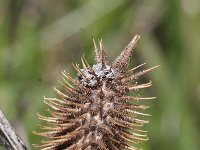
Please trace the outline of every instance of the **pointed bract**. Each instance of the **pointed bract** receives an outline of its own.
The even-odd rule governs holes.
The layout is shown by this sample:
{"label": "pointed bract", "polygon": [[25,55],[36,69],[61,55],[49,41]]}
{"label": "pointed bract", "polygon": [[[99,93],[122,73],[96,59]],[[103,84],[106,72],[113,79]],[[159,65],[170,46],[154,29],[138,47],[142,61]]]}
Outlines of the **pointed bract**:
{"label": "pointed bract", "polygon": [[93,39],[94,49],[95,55],[95,59],[96,63],[100,63],[100,56],[99,51],[96,44],[94,37]]}
{"label": "pointed bract", "polygon": [[103,45],[102,40],[100,41],[99,42],[101,53],[101,62],[102,68],[100,69],[105,69],[106,67],[106,56],[105,49]]}
{"label": "pointed bract", "polygon": [[115,71],[120,74],[124,73],[127,69],[131,58],[132,56],[133,51],[136,46],[137,43],[140,38],[140,35],[138,34],[134,36],[134,37],[128,45],[121,53],[114,61],[111,66],[112,66]]}

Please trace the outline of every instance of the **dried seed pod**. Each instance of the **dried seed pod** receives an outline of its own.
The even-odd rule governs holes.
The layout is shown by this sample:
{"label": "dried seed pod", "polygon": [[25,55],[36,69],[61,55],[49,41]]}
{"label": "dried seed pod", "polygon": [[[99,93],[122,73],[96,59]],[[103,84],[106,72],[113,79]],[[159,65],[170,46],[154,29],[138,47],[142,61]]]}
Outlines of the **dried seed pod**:
{"label": "dried seed pod", "polygon": [[61,149],[74,150],[120,150],[124,149],[129,150],[136,150],[138,149],[130,144],[134,145],[142,141],[149,140],[145,131],[138,129],[148,122],[140,119],[136,116],[145,115],[149,115],[139,112],[149,107],[147,106],[137,104],[133,102],[143,99],[153,99],[156,97],[149,97],[145,98],[128,96],[129,93],[141,89],[152,86],[152,82],[137,85],[135,82],[141,76],[157,68],[158,66],[153,67],[149,69],[134,73],[136,69],[144,65],[144,64],[138,66],[130,70],[127,69],[135,47],[140,36],[136,35],[124,50],[114,61],[111,65],[107,64],[105,50],[102,43],[102,39],[99,43],[100,45],[100,50],[98,49],[94,40],[93,39],[95,50],[95,58],[96,64],[91,67],[83,55],[82,62],[83,69],[79,69],[79,65],[73,65],[78,74],[78,76],[74,79],[67,72],[62,72],[64,79],[63,88],[64,86],[64,91],[54,89],[59,98],[44,98],[44,102],[52,109],[48,110],[51,115],[50,117],[39,115],[39,119],[43,120],[50,124],[49,126],[41,126],[41,129],[46,130],[43,132],[33,132],[36,134],[50,139],[46,141],[42,141],[42,144],[34,146],[46,150],[57,150]]}

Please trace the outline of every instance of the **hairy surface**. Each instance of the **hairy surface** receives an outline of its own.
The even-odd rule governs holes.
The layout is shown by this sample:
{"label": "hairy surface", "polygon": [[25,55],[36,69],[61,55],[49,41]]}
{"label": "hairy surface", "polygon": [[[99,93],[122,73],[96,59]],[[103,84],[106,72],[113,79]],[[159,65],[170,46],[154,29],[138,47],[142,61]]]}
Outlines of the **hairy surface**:
{"label": "hairy surface", "polygon": [[157,66],[138,72],[134,71],[145,64],[142,64],[128,71],[128,67],[133,51],[140,36],[136,35],[120,55],[115,59],[113,63],[109,65],[106,60],[106,56],[102,41],[100,41],[100,51],[97,47],[95,41],[94,41],[96,64],[91,67],[87,62],[84,56],[81,60],[83,68],[81,70],[78,65],[73,65],[79,75],[74,79],[67,73],[63,71],[64,81],[63,85],[64,89],[62,92],[58,89],[54,89],[59,98],[44,98],[44,102],[52,108],[48,110],[51,115],[50,117],[39,115],[39,119],[46,121],[49,124],[40,128],[47,131],[41,132],[33,132],[36,134],[48,138],[49,140],[44,141],[39,145],[34,146],[40,148],[43,150],[61,150],[59,149],[73,150],[137,150],[135,145],[142,141],[148,140],[146,132],[138,128],[149,122],[144,120],[138,119],[139,115],[148,115],[140,112],[149,106],[134,104],[134,102],[142,99],[152,99],[156,97],[149,97],[145,98],[128,96],[129,93],[144,88],[150,87],[153,84],[150,82],[142,84],[136,84],[139,77],[155,69]]}

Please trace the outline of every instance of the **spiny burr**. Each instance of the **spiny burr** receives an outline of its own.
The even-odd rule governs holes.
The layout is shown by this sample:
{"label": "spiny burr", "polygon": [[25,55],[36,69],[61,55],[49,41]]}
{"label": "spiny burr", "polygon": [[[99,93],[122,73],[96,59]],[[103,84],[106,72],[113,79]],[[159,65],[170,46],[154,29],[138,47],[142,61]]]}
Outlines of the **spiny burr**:
{"label": "spiny burr", "polygon": [[55,88],[54,90],[58,98],[44,98],[44,102],[50,107],[49,112],[51,116],[49,117],[43,116],[38,114],[39,118],[47,122],[46,126],[41,125],[42,132],[33,131],[36,134],[44,137],[49,140],[44,141],[39,145],[34,146],[43,150],[58,150],[62,149],[71,150],[138,150],[135,146],[137,144],[148,139],[146,131],[139,129],[145,124],[149,122],[138,118],[141,116],[149,115],[142,112],[140,112],[149,107],[145,105],[137,104],[137,101],[145,99],[153,99],[156,97],[144,97],[130,96],[131,92],[137,92],[137,90],[147,88],[152,86],[152,82],[138,84],[137,79],[157,68],[157,66],[144,70],[138,72],[137,70],[142,67],[145,63],[135,67],[129,70],[128,68],[133,52],[140,37],[137,33],[128,45],[114,61],[110,64],[107,62],[107,58],[104,47],[100,39],[99,44],[100,50],[97,46],[93,38],[96,65],[90,66],[84,56],[81,59],[83,69],[78,64],[72,65],[77,72],[77,77],[73,78],[69,73],[63,72],[63,82],[60,83],[63,85],[63,91]]}

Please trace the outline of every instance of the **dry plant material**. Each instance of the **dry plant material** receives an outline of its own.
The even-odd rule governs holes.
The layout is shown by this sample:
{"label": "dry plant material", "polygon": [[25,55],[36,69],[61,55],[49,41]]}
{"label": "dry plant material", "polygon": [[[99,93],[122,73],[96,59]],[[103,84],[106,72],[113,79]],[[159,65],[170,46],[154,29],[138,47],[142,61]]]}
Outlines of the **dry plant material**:
{"label": "dry plant material", "polygon": [[1,110],[0,111],[0,148],[1,150],[1,146],[4,150],[28,150],[28,147],[26,145],[18,135],[13,128]]}
{"label": "dry plant material", "polygon": [[73,78],[66,71],[62,72],[64,82],[62,83],[64,90],[62,91],[55,88],[54,90],[59,98],[44,98],[44,102],[52,109],[48,110],[51,115],[50,117],[39,115],[39,119],[46,121],[48,125],[40,127],[45,131],[41,132],[33,132],[36,134],[47,138],[48,140],[42,142],[42,144],[33,146],[43,149],[41,150],[59,150],[63,149],[70,150],[138,150],[135,146],[137,144],[148,139],[146,132],[140,129],[144,124],[148,123],[148,121],[140,119],[137,117],[148,115],[141,112],[141,110],[148,108],[148,106],[137,104],[136,102],[143,99],[153,99],[156,97],[136,97],[127,95],[131,92],[150,87],[152,82],[137,84],[137,79],[147,73],[158,67],[158,65],[149,69],[138,72],[134,71],[144,65],[144,63],[132,69],[128,70],[128,68],[132,54],[140,36],[136,35],[118,57],[114,61],[110,66],[107,62],[105,51],[102,41],[99,41],[100,49],[98,49],[94,40],[95,58],[96,64],[91,67],[88,63],[84,56],[81,60],[83,69],[81,69],[78,64],[73,65],[78,74],[77,78]]}

